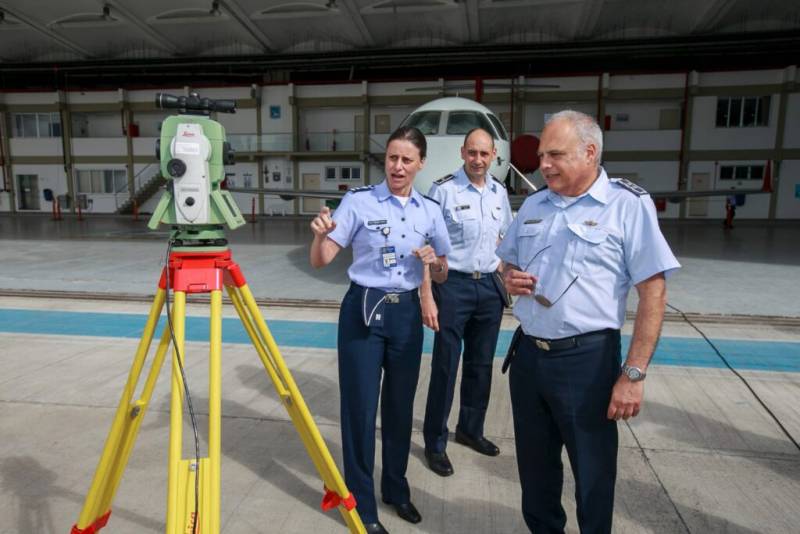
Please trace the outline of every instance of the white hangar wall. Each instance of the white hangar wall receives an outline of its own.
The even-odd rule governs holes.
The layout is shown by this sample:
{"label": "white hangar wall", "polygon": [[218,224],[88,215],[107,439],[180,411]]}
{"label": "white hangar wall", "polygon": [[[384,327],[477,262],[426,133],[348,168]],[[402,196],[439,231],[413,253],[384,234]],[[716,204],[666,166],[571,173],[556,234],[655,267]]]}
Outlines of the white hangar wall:
{"label": "white hangar wall", "polygon": [[[725,72],[577,75],[573,76],[484,80],[483,101],[516,137],[523,134],[539,136],[547,115],[568,107],[599,117],[604,131],[604,163],[609,173],[628,177],[651,191],[760,188],[766,172],[773,178],[775,194],[747,197],[736,218],[765,219],[800,219],[800,88],[796,66],[783,69]],[[261,187],[268,190],[340,190],[381,180],[385,140],[411,111],[442,94],[475,98],[475,79],[315,84],[274,84],[259,86],[205,87],[198,90],[202,96],[237,100],[237,113],[217,115],[237,153],[237,164],[226,169],[230,187]],[[154,152],[162,121],[171,113],[154,107],[156,92],[185,96],[189,87],[165,87],[147,90],[0,93],[0,111],[3,120],[0,210],[47,211],[52,206],[42,198],[44,188],[63,196],[86,196],[91,213],[112,213],[160,171]],[[233,196],[244,213],[252,213],[254,197],[256,214],[312,213],[318,202],[286,200],[270,195],[237,193]],[[665,218],[719,219],[725,216],[724,197],[712,197],[683,204],[661,203],[659,215]],[[140,211],[151,210],[159,195],[139,202]],[[34,184],[36,189],[23,194],[22,187]]]}

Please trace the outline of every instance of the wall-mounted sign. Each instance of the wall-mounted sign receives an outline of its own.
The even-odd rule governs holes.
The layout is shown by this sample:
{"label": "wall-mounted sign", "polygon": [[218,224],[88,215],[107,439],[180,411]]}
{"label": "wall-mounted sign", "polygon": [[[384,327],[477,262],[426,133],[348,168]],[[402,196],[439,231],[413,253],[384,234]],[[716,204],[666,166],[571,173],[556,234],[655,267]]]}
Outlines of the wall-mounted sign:
{"label": "wall-mounted sign", "polygon": [[277,105],[270,105],[269,108],[270,119],[280,119],[281,117],[281,106]]}

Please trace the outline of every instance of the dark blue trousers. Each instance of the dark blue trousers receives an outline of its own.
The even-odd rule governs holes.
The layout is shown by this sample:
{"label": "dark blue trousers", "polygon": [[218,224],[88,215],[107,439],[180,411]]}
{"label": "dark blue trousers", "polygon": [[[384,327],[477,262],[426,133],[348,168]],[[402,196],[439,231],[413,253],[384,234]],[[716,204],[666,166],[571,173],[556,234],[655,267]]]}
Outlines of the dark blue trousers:
{"label": "dark blue trousers", "polygon": [[609,331],[606,335],[584,343],[570,349],[547,351],[538,348],[530,338],[523,336],[510,369],[510,390],[514,422],[517,458],[522,491],[522,510],[526,524],[533,533],[563,533],[566,517],[561,501],[563,481],[562,446],[566,447],[576,484],[575,494],[579,527],[583,534],[611,533],[618,444],[617,423],[606,416],[612,389],[620,373],[621,354],[619,331]]}
{"label": "dark blue trousers", "polygon": [[423,336],[420,306],[417,290],[403,293],[399,303],[386,305],[383,310],[381,324],[365,327],[362,309],[362,287],[352,284],[341,304],[338,334],[338,354],[341,407],[341,425],[345,480],[348,487],[356,498],[358,511],[363,522],[372,523],[378,521],[373,479],[376,418],[379,395],[381,402],[382,470],[381,491],[384,501],[400,504],[410,501],[410,491],[406,476],[410,445],[413,403],[419,374]]}
{"label": "dark blue trousers", "polygon": [[476,280],[452,270],[444,284],[433,284],[434,297],[438,307],[439,332],[435,334],[430,379],[423,430],[426,450],[439,453],[445,451],[448,438],[447,422],[453,401],[456,378],[463,345],[463,364],[460,394],[460,409],[457,429],[472,437],[483,437],[485,416],[490,394],[493,361],[502,317],[503,303],[490,275]]}

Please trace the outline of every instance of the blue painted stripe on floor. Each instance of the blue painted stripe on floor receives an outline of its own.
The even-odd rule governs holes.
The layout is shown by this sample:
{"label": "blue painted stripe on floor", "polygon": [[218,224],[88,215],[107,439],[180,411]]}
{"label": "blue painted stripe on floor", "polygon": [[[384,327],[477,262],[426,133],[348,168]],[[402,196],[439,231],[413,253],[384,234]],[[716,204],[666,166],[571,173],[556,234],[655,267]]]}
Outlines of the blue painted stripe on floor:
{"label": "blue painted stripe on floor", "polygon": [[[73,312],[15,309],[0,309],[0,332],[51,335],[93,336],[129,338],[139,338],[146,322],[146,315],[138,314]],[[800,343],[792,342],[713,339],[714,344],[736,369],[800,372]],[[337,324],[328,322],[274,320],[267,323],[279,346],[336,349]],[[653,362],[658,364],[697,367],[720,368],[725,365],[702,338],[662,337]],[[239,320],[226,317],[223,321],[223,343],[249,343],[249,339]],[[208,341],[208,318],[188,316],[186,320],[186,338],[190,341]],[[498,357],[505,354],[513,331],[501,331],[497,351]],[[424,351],[429,353],[432,349],[433,333],[426,329]],[[629,338],[625,335],[623,353],[627,350]],[[158,332],[166,321],[162,316]]]}

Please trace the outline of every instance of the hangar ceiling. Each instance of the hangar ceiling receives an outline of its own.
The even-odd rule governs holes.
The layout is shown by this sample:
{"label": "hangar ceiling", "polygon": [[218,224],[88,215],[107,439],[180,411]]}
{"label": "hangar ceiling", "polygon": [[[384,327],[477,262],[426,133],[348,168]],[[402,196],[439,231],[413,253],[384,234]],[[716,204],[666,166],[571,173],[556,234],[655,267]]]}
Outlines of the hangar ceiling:
{"label": "hangar ceiling", "polygon": [[[478,64],[483,68],[537,61],[552,68],[585,69],[599,54],[618,58],[619,65],[645,69],[649,57],[653,68],[673,68],[669,60],[698,58],[710,52],[709,63],[731,61],[731,53],[752,65],[760,61],[790,61],[800,49],[800,2],[789,0],[533,0],[171,0],[0,0],[0,72],[5,86],[14,85],[11,73],[35,73],[57,67],[69,73],[95,67],[110,73],[147,67],[155,73],[159,64],[167,71],[183,64],[187,75],[198,76],[200,72],[249,76],[277,68],[324,71],[366,69],[385,63],[381,76],[391,76],[391,66]],[[638,56],[640,65],[629,62]]]}

